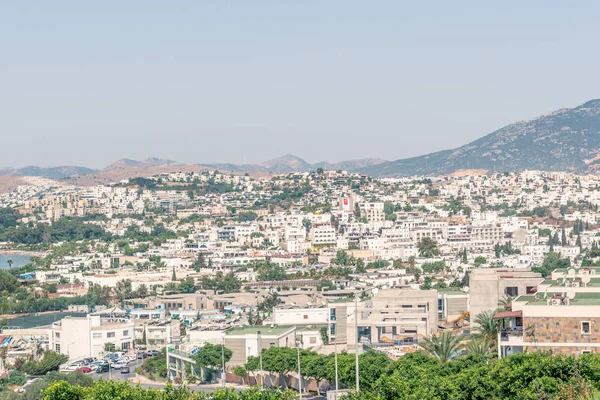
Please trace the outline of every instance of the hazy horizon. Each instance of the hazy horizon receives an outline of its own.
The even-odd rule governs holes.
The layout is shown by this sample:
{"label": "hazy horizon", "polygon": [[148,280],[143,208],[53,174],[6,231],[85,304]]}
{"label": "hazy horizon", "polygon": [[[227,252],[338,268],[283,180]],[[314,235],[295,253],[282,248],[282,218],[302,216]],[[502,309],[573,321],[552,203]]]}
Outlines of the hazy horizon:
{"label": "hazy horizon", "polygon": [[259,163],[290,153],[312,163],[371,158],[395,160],[458,147],[516,121],[529,119],[562,108],[571,108],[600,96],[600,82],[594,78],[600,58],[594,50],[600,30],[596,20],[600,5],[594,2],[567,3],[556,1],[506,2],[498,4],[432,2],[428,3],[330,1],[228,3],[223,1],[187,2],[137,1],[123,2],[7,2],[0,5],[0,33],[5,40],[0,59],[0,105],[3,111],[0,128],[3,151],[0,167],[76,165],[100,169],[121,158],[140,160],[150,156],[191,164],[226,163]]}

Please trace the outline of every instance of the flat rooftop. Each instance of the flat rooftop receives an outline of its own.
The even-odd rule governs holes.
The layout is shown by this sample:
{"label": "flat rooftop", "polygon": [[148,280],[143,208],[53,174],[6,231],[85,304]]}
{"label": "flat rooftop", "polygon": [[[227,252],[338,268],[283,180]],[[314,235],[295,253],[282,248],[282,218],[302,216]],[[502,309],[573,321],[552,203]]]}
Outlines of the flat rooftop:
{"label": "flat rooftop", "polygon": [[[595,293],[585,292],[574,292],[574,297],[568,300],[568,306],[600,306],[600,292]],[[547,305],[547,299],[552,297],[552,293],[545,297],[543,293],[538,293],[540,294],[525,296],[521,296],[514,300],[514,302],[526,302],[527,305]],[[566,299],[567,297],[567,291],[561,294]]]}
{"label": "flat rooftop", "polygon": [[262,335],[279,335],[294,327],[289,325],[273,326],[264,325],[262,326],[249,326],[232,328],[231,330],[227,331],[226,335],[239,335],[256,334],[260,331]]}

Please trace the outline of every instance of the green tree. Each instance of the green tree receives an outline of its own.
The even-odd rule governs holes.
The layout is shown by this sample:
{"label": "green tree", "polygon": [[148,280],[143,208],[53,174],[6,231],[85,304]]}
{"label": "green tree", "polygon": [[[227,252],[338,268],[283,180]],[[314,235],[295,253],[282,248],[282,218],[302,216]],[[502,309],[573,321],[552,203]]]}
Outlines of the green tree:
{"label": "green tree", "polygon": [[450,332],[444,332],[437,336],[432,336],[424,339],[418,344],[422,349],[431,356],[437,358],[443,363],[454,360],[462,354],[463,348],[460,336],[455,336]]}
{"label": "green tree", "polygon": [[179,287],[179,291],[182,293],[194,293],[196,290],[196,288],[194,280],[192,277],[187,277],[180,282]]}
{"label": "green tree", "polygon": [[431,238],[425,237],[419,242],[417,246],[420,256],[426,258],[431,258],[439,255],[440,253],[439,248],[438,250],[437,242]]}
{"label": "green tree", "polygon": [[487,259],[486,258],[482,256],[479,256],[475,258],[474,263],[475,266],[478,267],[482,265],[487,263]]}
{"label": "green tree", "polygon": [[221,345],[215,345],[208,343],[195,353],[193,357],[195,361],[197,366],[201,368],[206,368],[210,370],[219,370],[223,367],[222,365],[223,357],[226,364],[231,358],[232,354],[231,350]]}
{"label": "green tree", "polygon": [[498,329],[498,322],[494,318],[496,312],[491,310],[487,310],[479,313],[475,318],[473,322],[478,332],[477,336],[480,337],[489,343],[495,345],[497,341]]}

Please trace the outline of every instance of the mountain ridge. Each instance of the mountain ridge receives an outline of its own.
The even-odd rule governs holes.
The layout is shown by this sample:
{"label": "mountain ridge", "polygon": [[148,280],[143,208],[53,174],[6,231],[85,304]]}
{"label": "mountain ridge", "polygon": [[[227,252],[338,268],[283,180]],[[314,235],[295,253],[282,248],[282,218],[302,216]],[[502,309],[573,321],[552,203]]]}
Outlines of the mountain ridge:
{"label": "mountain ridge", "polygon": [[457,171],[471,170],[486,171],[518,171],[528,169],[573,172],[600,172],[600,99],[593,99],[573,108],[563,108],[543,114],[531,119],[512,123],[462,146],[414,157],[389,161],[376,158],[368,158],[331,163],[324,161],[312,164],[290,153],[256,164],[211,163],[185,164],[171,160],[153,157],[149,157],[141,161],[123,158],[100,170],[76,166],[5,168],[0,170],[0,175],[37,176],[55,179],[80,179],[97,175],[104,181],[115,179],[125,179],[132,176],[149,176],[154,173],[185,171],[194,171],[207,168],[233,173],[271,174],[315,171],[320,168],[362,173],[374,176],[403,176],[451,174]]}

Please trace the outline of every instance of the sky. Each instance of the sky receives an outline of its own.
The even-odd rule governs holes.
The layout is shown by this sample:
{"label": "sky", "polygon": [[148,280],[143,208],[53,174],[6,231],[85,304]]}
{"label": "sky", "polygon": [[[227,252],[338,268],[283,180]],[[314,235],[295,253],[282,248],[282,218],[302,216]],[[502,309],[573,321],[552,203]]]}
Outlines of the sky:
{"label": "sky", "polygon": [[26,1],[0,1],[0,167],[75,165],[101,168],[121,158],[162,157],[186,163],[258,163],[290,152],[310,162],[347,160],[370,157],[394,160],[460,146],[516,121],[533,117],[560,108],[573,107],[600,96],[598,40],[600,36],[599,1],[508,1],[498,2],[305,0],[241,1],[214,0]]}

